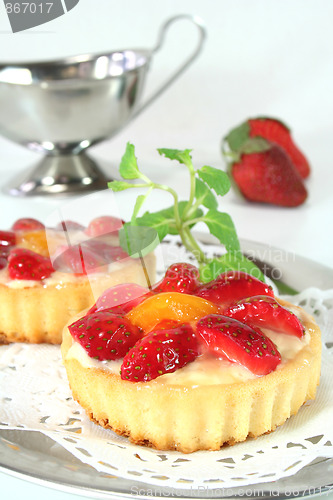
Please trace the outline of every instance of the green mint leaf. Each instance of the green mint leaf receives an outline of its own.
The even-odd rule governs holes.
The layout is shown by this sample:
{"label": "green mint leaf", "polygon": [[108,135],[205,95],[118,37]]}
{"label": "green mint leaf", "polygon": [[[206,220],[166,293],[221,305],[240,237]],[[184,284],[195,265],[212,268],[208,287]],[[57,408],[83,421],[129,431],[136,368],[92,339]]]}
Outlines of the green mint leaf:
{"label": "green mint leaf", "polygon": [[230,189],[231,185],[229,177],[224,171],[209,166],[205,166],[198,170],[197,169],[197,173],[201,180],[205,182],[209,187],[215,191],[217,195],[224,196]]}
{"label": "green mint leaf", "polygon": [[190,154],[191,150],[189,149],[184,150],[172,149],[164,148],[160,148],[157,150],[160,155],[172,160],[176,160],[180,163],[184,164],[188,164],[192,162],[191,156]]}
{"label": "green mint leaf", "polygon": [[157,247],[160,242],[157,231],[150,227],[146,227],[131,225],[130,223],[126,223],[119,231],[119,241],[122,248],[127,252],[130,257],[137,258],[142,257],[153,251]]}
{"label": "green mint leaf", "polygon": [[209,210],[203,218],[203,220],[206,224],[211,234],[215,236],[225,247],[227,251],[240,251],[240,244],[237,235],[235,227],[231,218],[229,214],[220,212],[216,210]]}
{"label": "green mint leaf", "polygon": [[108,183],[108,186],[112,191],[117,192],[125,190],[131,188],[135,187],[133,184],[122,181],[112,181]]}
{"label": "green mint leaf", "polygon": [[[157,233],[160,241],[162,241],[169,232],[170,230],[169,223],[170,221],[166,219],[162,212],[151,213],[147,212],[139,218],[136,219],[136,224],[141,227],[150,227],[154,229]],[[173,220],[171,218],[171,223]]]}
{"label": "green mint leaf", "polygon": [[200,268],[200,274],[201,278],[205,283],[214,279],[220,274],[229,271],[235,271],[244,272],[249,274],[261,280],[261,281],[265,281],[264,274],[260,270],[253,262],[249,260],[240,252],[228,252],[220,257],[212,259],[211,261]]}
{"label": "green mint leaf", "polygon": [[136,218],[146,198],[146,195],[138,195],[136,200],[132,216],[131,221],[133,224]]}
{"label": "green mint leaf", "polygon": [[209,209],[217,209],[218,205],[217,199],[216,198],[205,182],[201,181],[198,177],[195,180],[195,197],[199,203]]}
{"label": "green mint leaf", "polygon": [[[136,224],[143,226],[148,226],[152,227],[157,230],[161,241],[167,234],[174,235],[178,235],[179,233],[176,223],[174,215],[174,206],[171,206],[167,208],[154,213],[146,212],[143,216],[136,219]],[[181,217],[187,205],[187,201],[182,201],[178,203],[178,208],[180,216]],[[203,216],[203,211],[200,209],[196,209],[195,213],[193,214],[193,218],[198,218]],[[191,224],[191,228],[196,224]]]}
{"label": "green mint leaf", "polygon": [[135,156],[135,149],[133,144],[127,143],[125,152],[121,160],[119,168],[120,175],[125,179],[136,179],[140,178],[140,172],[137,164],[137,160]]}

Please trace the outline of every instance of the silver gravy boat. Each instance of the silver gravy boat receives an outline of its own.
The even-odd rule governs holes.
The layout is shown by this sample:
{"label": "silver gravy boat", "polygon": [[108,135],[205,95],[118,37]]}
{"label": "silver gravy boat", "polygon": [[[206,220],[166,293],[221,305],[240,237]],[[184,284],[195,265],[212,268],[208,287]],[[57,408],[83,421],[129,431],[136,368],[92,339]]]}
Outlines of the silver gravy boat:
{"label": "silver gravy boat", "polygon": [[[155,47],[150,50],[142,49],[116,51],[108,54],[82,55],[51,61],[0,65],[0,133],[5,137],[34,151],[44,153],[42,158],[31,170],[26,171],[4,188],[6,192],[16,196],[62,194],[93,191],[105,188],[110,179],[86,152],[87,148],[113,136],[144,110],[184,72],[200,53],[207,33],[201,20],[193,16],[184,14],[170,18],[161,26]],[[198,28],[199,38],[194,50],[174,73],[144,102],[140,103],[148,69],[154,54],[162,47],[166,33],[171,24],[180,20],[188,20]]]}

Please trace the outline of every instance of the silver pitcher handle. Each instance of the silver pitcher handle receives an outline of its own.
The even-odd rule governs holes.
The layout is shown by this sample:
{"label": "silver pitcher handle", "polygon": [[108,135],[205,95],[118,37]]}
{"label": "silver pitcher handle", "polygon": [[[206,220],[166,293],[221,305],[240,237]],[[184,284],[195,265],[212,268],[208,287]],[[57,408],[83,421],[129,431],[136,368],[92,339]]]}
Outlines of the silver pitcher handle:
{"label": "silver pitcher handle", "polygon": [[199,34],[199,39],[195,49],[180,66],[177,71],[170,76],[139,108],[131,117],[134,118],[145,109],[169,87],[192,63],[198,56],[202,49],[204,41],[206,37],[206,30],[202,21],[199,17],[186,14],[182,14],[169,18],[161,27],[159,33],[157,42],[155,46],[152,50],[152,54],[158,51],[163,45],[166,33],[170,26],[172,24],[177,21],[186,19],[190,21],[198,28]]}

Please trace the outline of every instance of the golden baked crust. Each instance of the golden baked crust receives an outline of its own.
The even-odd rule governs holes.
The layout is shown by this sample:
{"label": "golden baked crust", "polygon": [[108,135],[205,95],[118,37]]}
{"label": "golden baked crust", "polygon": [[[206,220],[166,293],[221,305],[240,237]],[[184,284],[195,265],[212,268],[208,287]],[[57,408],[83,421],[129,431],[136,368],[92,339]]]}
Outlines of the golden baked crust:
{"label": "golden baked crust", "polygon": [[306,315],[307,320],[303,322],[310,335],[310,341],[296,355],[281,368],[265,376],[233,384],[201,385],[193,387],[186,387],[169,383],[161,384],[154,381],[146,383],[135,383],[121,380],[121,376],[102,369],[85,367],[74,357],[66,356],[72,344],[72,338],[67,327],[63,330],[62,354],[73,396],[87,412],[91,419],[101,425],[129,438],[134,443],[147,445],[162,450],[176,450],[186,453],[202,450],[217,450],[225,444],[231,444],[272,431],[297,412],[306,401],[315,397],[320,375],[321,355],[320,330],[311,317]]}
{"label": "golden baked crust", "polygon": [[[37,286],[22,288],[12,288],[0,283],[0,343],[20,342],[60,344],[62,339],[62,330],[71,318],[82,310],[92,306],[96,298],[106,289],[120,283],[131,282],[146,286],[147,284],[140,260],[130,259],[118,266],[112,272],[101,275],[81,278],[61,284],[56,283],[45,286]],[[155,258],[152,253],[145,257],[145,261],[149,276],[153,279],[155,271]]]}

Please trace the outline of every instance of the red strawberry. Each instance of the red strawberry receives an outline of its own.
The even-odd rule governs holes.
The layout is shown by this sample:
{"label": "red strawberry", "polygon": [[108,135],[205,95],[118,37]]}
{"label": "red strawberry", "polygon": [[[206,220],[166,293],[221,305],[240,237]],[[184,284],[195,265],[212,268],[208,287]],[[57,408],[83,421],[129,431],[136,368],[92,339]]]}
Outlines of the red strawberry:
{"label": "red strawberry", "polygon": [[103,258],[105,262],[110,263],[128,258],[130,256],[119,246],[114,246],[107,243],[97,238],[83,241],[82,245],[88,248],[96,254]]}
{"label": "red strawberry", "polygon": [[239,161],[237,161],[231,165],[231,174],[240,191],[245,198],[250,201],[259,202],[288,207],[295,207],[304,203],[307,197],[307,192],[302,179],[300,175],[283,149],[275,145],[270,145],[269,149],[261,150],[258,152],[242,154]]}
{"label": "red strawberry", "polygon": [[35,280],[42,280],[48,278],[54,271],[52,264],[50,259],[27,249],[21,248],[16,248],[11,251],[8,258],[8,268],[10,279]]}
{"label": "red strawberry", "polygon": [[45,228],[44,224],[37,220],[33,218],[19,218],[12,226],[12,230],[15,231],[31,231],[43,229]]}
{"label": "red strawberry", "polygon": [[281,361],[281,357],[274,343],[259,330],[256,330],[247,325],[236,320],[222,315],[208,315],[201,319],[197,324],[197,334],[200,335],[208,351],[216,356],[221,357],[240,364],[244,366],[256,375],[265,375],[274,370]]}
{"label": "red strawberry", "polygon": [[124,358],[121,368],[121,379],[135,382],[146,382],[156,378],[161,375],[173,372],[194,360],[198,355],[198,342],[195,334],[192,328],[189,324],[184,324],[172,329],[155,330],[145,337],[140,340],[128,353]]}
{"label": "red strawberry", "polygon": [[114,233],[123,227],[124,221],[116,217],[110,216],[101,216],[92,220],[89,224],[86,230],[86,234],[93,237],[100,236],[104,234]]}
{"label": "red strawberry", "polygon": [[126,318],[108,311],[102,311],[84,316],[69,326],[69,330],[74,339],[83,347],[90,357],[100,360],[114,360],[124,357],[130,348],[140,339],[142,335],[139,329],[130,323]]}
{"label": "red strawberry", "polygon": [[15,245],[16,241],[16,236],[14,232],[12,231],[0,231],[0,252],[4,247],[7,248]]}
{"label": "red strawberry", "polygon": [[83,231],[85,228],[84,226],[74,221],[70,220],[62,220],[55,228],[56,230],[68,232],[67,231],[79,230]]}
{"label": "red strawberry", "polygon": [[108,263],[101,256],[91,251],[82,244],[78,244],[71,247],[62,247],[61,252],[54,258],[53,265],[56,270],[67,273],[82,274],[88,274],[91,272],[102,271],[102,268]]}
{"label": "red strawberry", "polygon": [[201,285],[195,292],[195,295],[214,303],[227,306],[229,304],[244,298],[252,296],[263,295],[273,296],[274,294],[271,287],[258,279],[244,272],[234,271],[229,271],[219,275],[216,279],[206,284]]}
{"label": "red strawberry", "polygon": [[106,290],[98,299],[96,303],[96,310],[98,311],[106,309],[111,309],[119,314],[125,314],[131,310],[131,309],[139,304],[149,296],[153,295],[148,289],[136,284],[131,283],[129,284],[120,284]]}
{"label": "red strawberry", "polygon": [[199,277],[199,270],[193,265],[185,263],[177,263],[170,266],[167,270],[163,279],[153,287],[153,291],[157,293],[168,292],[178,292],[190,294],[194,293],[194,292],[200,284]]}
{"label": "red strawberry", "polygon": [[308,177],[310,173],[310,166],[308,161],[304,155],[296,145],[292,138],[290,129],[282,122],[273,118],[264,117],[260,118],[249,119],[246,123],[249,125],[249,137],[261,137],[268,140],[269,142],[274,143],[282,147],[289,157],[303,179]]}
{"label": "red strawberry", "polygon": [[279,304],[273,297],[263,296],[258,296],[256,297],[250,297],[240,301],[235,304],[231,305],[223,311],[223,314],[227,316],[255,327],[264,328],[268,328],[275,331],[295,336],[302,338],[304,334],[304,328],[302,324],[295,314]]}

